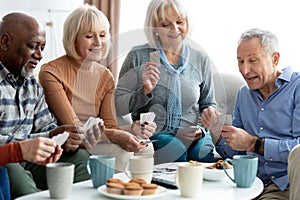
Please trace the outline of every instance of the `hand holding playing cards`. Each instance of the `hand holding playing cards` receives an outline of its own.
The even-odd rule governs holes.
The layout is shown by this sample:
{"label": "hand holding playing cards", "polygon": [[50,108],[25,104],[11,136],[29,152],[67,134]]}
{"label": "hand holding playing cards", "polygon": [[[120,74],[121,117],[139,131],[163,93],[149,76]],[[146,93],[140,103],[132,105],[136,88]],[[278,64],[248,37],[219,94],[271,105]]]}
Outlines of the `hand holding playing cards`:
{"label": "hand holding playing cards", "polygon": [[214,108],[210,106],[208,108],[204,109],[202,114],[201,117],[201,123],[203,127],[207,128],[210,132],[213,141],[215,145],[216,144],[220,138],[222,131],[222,125],[219,124],[218,116],[221,114]]}
{"label": "hand holding playing cards", "polygon": [[237,128],[233,126],[224,126],[222,131],[222,135],[226,142],[228,146],[229,146],[233,149],[239,151],[254,151],[254,145],[256,141],[257,137],[249,134],[249,133],[244,130],[240,128]]}
{"label": "hand holding playing cards", "polygon": [[141,113],[140,115],[140,119],[139,121],[135,121],[132,127],[132,133],[138,137],[142,139],[147,139],[152,136],[155,132],[157,127],[155,122],[154,121],[155,117],[155,113],[153,112],[148,112],[146,113]]}
{"label": "hand holding playing cards", "polygon": [[61,149],[60,145],[57,145],[54,140],[47,138],[41,137],[20,141],[20,145],[22,153],[23,159],[30,162],[41,165],[48,163],[55,162],[59,159],[61,155],[63,150]]}
{"label": "hand holding playing cards", "polygon": [[138,138],[130,133],[126,131],[115,129],[114,131],[109,134],[106,135],[111,142],[118,145],[123,149],[125,150],[125,151],[138,153],[139,152],[144,148],[146,147],[146,144],[142,144]]}
{"label": "hand holding playing cards", "polygon": [[[82,140],[82,143],[85,147],[87,149],[91,149],[98,144],[101,140],[101,137],[103,133],[104,135],[104,125],[99,125],[96,124],[92,126],[93,127],[89,129],[85,132],[85,136]],[[100,129],[100,127],[98,126],[103,126],[103,128]],[[102,129],[102,132],[101,130]]]}
{"label": "hand holding playing cards", "polygon": [[102,119],[98,118],[90,117],[87,122],[86,122],[82,128],[84,134],[80,134],[81,140],[82,138],[82,143],[85,147],[87,149],[92,149],[95,145],[96,147],[97,143],[101,141],[101,138],[104,133],[105,135],[105,129],[104,122]]}
{"label": "hand holding playing cards", "polygon": [[52,138],[57,135],[62,133],[67,132],[69,133],[69,136],[66,141],[62,146],[65,151],[68,152],[77,150],[82,141],[79,135],[79,134],[83,134],[83,132],[81,129],[81,127],[74,125],[62,125],[51,131],[50,130],[49,137]]}
{"label": "hand holding playing cards", "polygon": [[209,129],[210,133],[211,133],[212,139],[214,143],[215,144],[219,142],[221,138],[221,135],[224,136],[223,133],[225,132],[229,132],[225,129],[232,127],[232,115],[223,114],[219,112],[214,108],[210,106],[208,108],[204,109],[204,110],[201,117],[201,122],[202,126],[208,129]]}
{"label": "hand holding playing cards", "polygon": [[158,70],[157,65],[156,63],[151,62],[147,62],[146,65],[144,72],[143,70],[142,78],[144,86],[144,90],[145,94],[149,94],[156,86],[158,82],[159,78],[160,71]]}
{"label": "hand holding playing cards", "polygon": [[157,127],[156,123],[151,121],[147,121],[142,124],[140,124],[140,121],[135,121],[132,130],[133,134],[143,139],[147,139],[152,136],[155,132]]}

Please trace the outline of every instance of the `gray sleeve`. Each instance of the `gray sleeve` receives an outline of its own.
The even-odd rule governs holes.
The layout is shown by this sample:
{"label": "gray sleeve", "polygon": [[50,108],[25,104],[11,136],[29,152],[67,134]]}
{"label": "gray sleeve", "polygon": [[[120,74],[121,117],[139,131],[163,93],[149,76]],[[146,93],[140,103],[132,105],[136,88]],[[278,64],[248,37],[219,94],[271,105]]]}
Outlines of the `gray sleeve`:
{"label": "gray sleeve", "polygon": [[132,114],[132,119],[134,120],[139,119],[139,114],[144,107],[148,104],[151,99],[151,95],[145,95],[143,90],[142,73],[144,69],[144,64],[148,58],[144,56],[149,54],[142,51],[131,50],[128,54],[124,61],[124,62],[120,71],[119,78],[116,90],[115,98],[116,110],[117,116],[122,116],[126,115],[130,113]]}
{"label": "gray sleeve", "polygon": [[200,86],[200,93],[201,95],[199,101],[199,110],[201,114],[203,110],[209,106],[213,106],[216,107],[214,87],[213,83],[213,79],[212,68],[214,67],[212,63],[208,57],[205,61],[204,59],[202,70],[203,68],[203,81],[201,85]]}

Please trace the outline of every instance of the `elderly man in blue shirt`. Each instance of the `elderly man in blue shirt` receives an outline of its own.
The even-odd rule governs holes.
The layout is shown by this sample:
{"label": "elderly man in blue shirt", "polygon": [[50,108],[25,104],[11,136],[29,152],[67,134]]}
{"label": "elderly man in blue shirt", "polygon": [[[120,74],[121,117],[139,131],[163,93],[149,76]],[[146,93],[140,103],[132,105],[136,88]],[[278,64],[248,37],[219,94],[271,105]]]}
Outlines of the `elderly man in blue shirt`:
{"label": "elderly man in blue shirt", "polygon": [[272,33],[268,31],[259,29],[250,29],[241,35],[237,49],[237,57],[239,70],[247,84],[239,89],[236,100],[234,109],[232,125],[224,125],[218,123],[218,117],[220,113],[212,107],[207,108],[203,113],[201,120],[202,125],[209,129],[216,146],[218,153],[224,158],[231,157],[236,154],[255,154],[259,159],[258,173],[257,175],[263,182],[265,187],[262,193],[257,199],[289,199],[290,193],[289,185],[293,184],[294,178],[289,181],[287,169],[289,152],[300,142],[300,74],[294,71],[289,67],[282,69],[277,68],[280,56],[277,37]]}

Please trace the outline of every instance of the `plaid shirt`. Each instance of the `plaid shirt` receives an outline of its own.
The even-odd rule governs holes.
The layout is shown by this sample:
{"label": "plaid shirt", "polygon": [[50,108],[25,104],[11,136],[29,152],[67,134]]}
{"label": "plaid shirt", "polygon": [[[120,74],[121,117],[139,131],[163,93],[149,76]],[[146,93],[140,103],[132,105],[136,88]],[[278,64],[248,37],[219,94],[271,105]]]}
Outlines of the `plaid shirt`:
{"label": "plaid shirt", "polygon": [[42,87],[38,84],[36,79],[32,77],[15,81],[12,74],[5,68],[0,61],[0,144],[32,138],[41,136],[45,137],[49,137],[49,131],[57,127],[55,118],[50,112],[46,103]]}

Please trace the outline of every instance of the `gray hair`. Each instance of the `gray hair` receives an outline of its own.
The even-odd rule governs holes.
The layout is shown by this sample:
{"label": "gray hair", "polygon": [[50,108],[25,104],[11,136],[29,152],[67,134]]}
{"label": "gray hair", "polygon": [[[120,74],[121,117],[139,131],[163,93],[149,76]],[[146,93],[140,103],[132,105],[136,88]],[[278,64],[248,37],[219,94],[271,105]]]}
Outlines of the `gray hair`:
{"label": "gray hair", "polygon": [[75,59],[79,59],[81,58],[76,50],[76,40],[78,33],[89,31],[93,32],[97,32],[104,27],[106,34],[106,46],[105,44],[103,50],[102,58],[105,58],[108,54],[110,47],[110,33],[109,31],[110,25],[108,20],[104,13],[99,10],[94,5],[84,4],[73,11],[67,18],[64,23],[63,36],[63,45],[65,50],[67,54]]}
{"label": "gray hair", "polygon": [[262,47],[263,47],[266,52],[270,55],[274,54],[272,53],[274,52],[278,52],[279,50],[279,42],[277,37],[271,32],[270,31],[257,28],[253,28],[246,31],[241,35],[239,40],[238,43],[239,45],[242,41],[249,40],[255,38],[260,38]]}
{"label": "gray hair", "polygon": [[151,47],[156,48],[157,46],[158,37],[156,34],[155,29],[158,25],[159,19],[158,13],[161,13],[163,19],[164,17],[165,19],[165,8],[173,8],[179,16],[186,19],[188,32],[189,34],[189,22],[188,18],[187,13],[181,1],[179,0],[152,0],[148,6],[147,12],[144,25],[144,31],[148,42]]}

